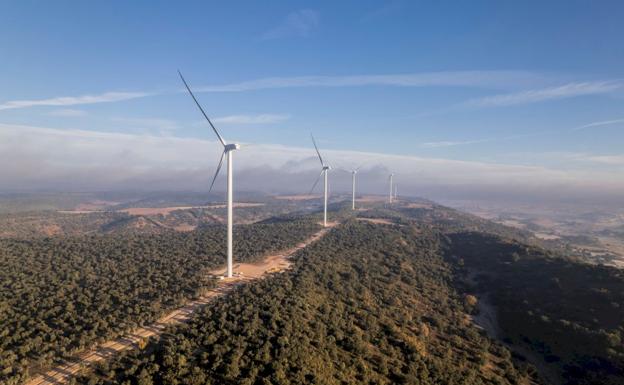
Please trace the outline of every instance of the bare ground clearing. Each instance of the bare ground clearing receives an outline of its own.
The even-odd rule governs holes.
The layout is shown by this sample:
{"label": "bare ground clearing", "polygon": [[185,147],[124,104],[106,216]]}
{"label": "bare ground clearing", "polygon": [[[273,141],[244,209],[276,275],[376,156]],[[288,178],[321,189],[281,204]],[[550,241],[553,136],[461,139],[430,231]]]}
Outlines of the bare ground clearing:
{"label": "bare ground clearing", "polygon": [[361,217],[356,219],[359,221],[363,221],[372,223],[377,224],[383,224],[391,225],[395,224],[391,221],[387,219],[373,218],[367,218]]}
{"label": "bare ground clearing", "polygon": [[294,200],[292,201],[308,200],[321,198],[321,195],[277,195],[279,196],[274,196],[275,199],[282,200]]}

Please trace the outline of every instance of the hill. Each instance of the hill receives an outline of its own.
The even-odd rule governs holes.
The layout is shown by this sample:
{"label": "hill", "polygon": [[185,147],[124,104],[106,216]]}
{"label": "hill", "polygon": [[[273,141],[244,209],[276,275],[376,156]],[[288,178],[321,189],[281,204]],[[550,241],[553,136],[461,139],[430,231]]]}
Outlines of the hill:
{"label": "hill", "polygon": [[77,383],[102,384],[130,383],[149,384],[177,383],[194,384],[298,384],[304,383],[337,384],[458,383],[489,384],[530,383],[527,371],[514,365],[507,350],[479,332],[466,316],[465,300],[451,285],[451,269],[442,256],[438,235],[424,228],[376,225],[352,221],[334,230],[322,240],[298,253],[292,270],[243,287],[229,296],[209,305],[188,325],[173,329],[168,337],[152,341],[141,351],[136,351],[99,368],[94,374],[78,379]]}
{"label": "hill", "polygon": [[[221,265],[225,259],[222,246],[226,242],[222,226],[209,226],[190,232],[169,232],[161,234],[119,234],[30,239],[0,239],[0,381],[4,384],[17,384],[31,372],[47,366],[59,359],[66,358],[95,342],[110,338],[134,326],[155,320],[162,313],[214,285],[214,278],[208,277],[205,272]],[[236,226],[237,240],[235,252],[239,261],[257,260],[267,253],[292,246],[306,238],[319,226],[301,218],[269,224],[259,224]]]}
{"label": "hill", "polygon": [[[332,202],[330,217],[342,223],[318,242],[296,253],[291,270],[246,284],[204,307],[187,325],[172,328],[160,338],[151,338],[138,349],[101,365],[75,380],[87,384],[333,383],[567,384],[621,384],[624,377],[624,310],[624,273],[616,268],[592,265],[571,257],[525,231],[495,223],[424,200],[410,200],[389,205],[364,201],[354,213],[346,202]],[[100,229],[88,235],[0,239],[0,372],[5,383],[16,383],[32,373],[91,344],[148,321],[215,284],[204,273],[223,261],[223,227],[204,223],[189,232],[164,227],[201,209],[171,210],[153,216],[114,212],[119,221],[109,231]],[[238,209],[260,219],[253,224],[236,226],[236,255],[245,260],[254,260],[267,253],[296,243],[318,229],[319,212],[303,216],[297,213],[266,217],[273,204],[286,212],[292,208],[268,201],[264,205]],[[137,230],[136,222],[147,216],[157,231]],[[297,211],[307,210],[308,202],[293,204]]]}

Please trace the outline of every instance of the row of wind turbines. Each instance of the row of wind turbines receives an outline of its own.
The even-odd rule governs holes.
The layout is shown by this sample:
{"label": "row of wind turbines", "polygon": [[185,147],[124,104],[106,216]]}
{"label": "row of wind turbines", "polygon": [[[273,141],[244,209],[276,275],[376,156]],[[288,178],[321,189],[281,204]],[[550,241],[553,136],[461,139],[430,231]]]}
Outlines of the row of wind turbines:
{"label": "row of wind turbines", "polygon": [[[197,99],[180,71],[178,71],[179,76],[195,103],[223,146],[223,151],[210,186],[209,193],[211,191],[219,174],[225,157],[227,164],[227,259],[226,278],[233,278],[233,163],[233,151],[240,149],[240,145],[236,143],[227,143],[218,131],[206,113]],[[331,168],[329,164],[324,161],[322,157],[313,135],[310,135],[321,165],[321,170],[310,191],[312,193],[322,177],[324,181],[324,193],[323,200],[324,204],[323,213],[323,226],[327,228],[328,183],[328,173]],[[352,176],[352,209],[355,210],[356,179],[356,175],[363,165],[363,164],[351,170],[339,169],[343,171],[350,172]],[[389,190],[388,202],[392,203],[397,196],[397,187],[393,183],[394,174],[390,174],[389,179]]]}
{"label": "row of wind turbines", "polygon": [[[322,157],[313,135],[311,133],[311,138],[313,143],[321,165],[321,170],[309,193],[312,194],[322,176],[324,180],[324,215],[323,224],[325,228],[327,225],[327,214],[328,192],[329,187],[328,182],[328,172],[332,169],[330,165],[324,161]],[[364,165],[364,163],[353,169],[349,170],[341,168],[338,168],[338,170],[351,173],[352,179],[352,189],[351,193],[352,203],[352,210],[355,210],[356,182],[356,176],[358,172]],[[397,197],[397,187],[393,182],[394,173],[389,175],[389,182],[390,192],[388,198],[388,203],[392,203]]]}

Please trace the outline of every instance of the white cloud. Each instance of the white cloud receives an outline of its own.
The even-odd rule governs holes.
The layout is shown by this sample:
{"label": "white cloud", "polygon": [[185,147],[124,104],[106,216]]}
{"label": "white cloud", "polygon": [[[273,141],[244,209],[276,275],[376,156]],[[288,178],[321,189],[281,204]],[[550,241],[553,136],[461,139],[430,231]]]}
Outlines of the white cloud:
{"label": "white cloud", "polygon": [[482,140],[478,140],[458,141],[443,141],[429,142],[425,142],[421,144],[421,147],[426,148],[433,148],[448,147],[461,145],[465,145],[474,144],[490,141],[492,139],[486,139]]}
{"label": "white cloud", "polygon": [[50,112],[48,115],[52,116],[65,117],[79,117],[88,115],[86,111],[82,110],[74,109],[58,109]]}
{"label": "white cloud", "polygon": [[25,108],[37,106],[66,106],[114,102],[150,96],[152,94],[144,92],[107,92],[99,95],[91,95],[60,97],[46,99],[30,100],[20,100],[10,101],[0,104],[0,110],[4,110]]}
{"label": "white cloud", "polygon": [[[3,190],[16,189],[106,190],[125,189],[206,189],[222,148],[217,141],[165,136],[121,134],[80,130],[67,130],[0,124],[0,163],[12,165],[0,169]],[[336,167],[368,162],[359,179],[361,192],[384,192],[388,169],[393,170],[404,194],[465,194],[521,194],[538,191],[560,197],[564,193],[591,194],[612,191],[619,196],[624,183],[616,169],[611,172],[602,168],[578,170],[433,158],[338,150],[326,151],[322,154]],[[301,148],[269,144],[256,144],[250,147],[244,145],[235,153],[236,183],[238,189],[306,193],[318,171],[318,163],[313,148]],[[350,178],[339,173],[332,173],[332,192],[347,191],[350,187]]]}
{"label": "white cloud", "polygon": [[531,86],[544,83],[546,79],[541,75],[524,71],[448,71],[444,72],[413,73],[403,74],[354,75],[340,76],[309,76],[287,77],[274,77],[257,79],[243,82],[220,85],[213,85],[195,88],[197,92],[237,92],[270,89],[305,87],[340,87],[375,86],[429,87],[442,86],[470,87],[504,89]]}
{"label": "white cloud", "polygon": [[405,4],[402,0],[395,0],[394,1],[386,2],[382,6],[364,14],[361,18],[361,22],[369,22],[395,14],[396,14],[404,8]]}
{"label": "white cloud", "polygon": [[318,27],[320,20],[319,12],[308,9],[303,9],[291,13],[276,27],[266,32],[262,35],[262,39],[267,40],[275,39],[294,36],[295,37],[307,37]]}
{"label": "white cloud", "polygon": [[543,101],[560,99],[588,95],[607,94],[622,88],[623,84],[617,81],[601,81],[597,82],[589,82],[571,83],[560,86],[497,95],[469,100],[464,105],[475,107],[487,107],[508,106],[534,103]]}
{"label": "white cloud", "polygon": [[256,124],[270,124],[282,122],[290,119],[290,116],[286,114],[260,114],[258,115],[234,115],[219,117],[212,119],[214,123],[229,124],[253,125]]}
{"label": "white cloud", "polygon": [[141,118],[119,117],[115,117],[110,119],[113,121],[128,126],[132,128],[145,129],[152,129],[157,130],[163,132],[163,131],[167,132],[176,130],[180,128],[180,125],[176,122],[172,120],[159,118]]}
{"label": "white cloud", "polygon": [[579,130],[593,127],[597,127],[611,125],[622,124],[624,123],[624,119],[614,119],[616,120],[603,121],[590,123],[579,127],[574,128],[573,130]]}
{"label": "white cloud", "polygon": [[579,154],[573,159],[586,162],[590,162],[613,166],[624,166],[624,155],[599,155],[583,154]]}

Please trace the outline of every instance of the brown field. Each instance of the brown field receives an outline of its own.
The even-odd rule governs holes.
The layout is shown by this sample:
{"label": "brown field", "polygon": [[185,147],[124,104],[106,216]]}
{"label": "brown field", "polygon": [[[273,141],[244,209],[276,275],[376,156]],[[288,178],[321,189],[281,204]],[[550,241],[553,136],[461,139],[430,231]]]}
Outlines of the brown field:
{"label": "brown field", "polygon": [[371,195],[366,195],[356,199],[356,202],[380,202],[385,201],[389,198],[387,196]]}
{"label": "brown field", "polygon": [[62,214],[88,214],[95,213],[104,212],[106,211],[100,210],[60,210],[56,212]]}
{"label": "brown field", "polygon": [[116,205],[122,203],[120,202],[100,200],[95,200],[90,202],[78,204],[73,211],[82,211],[86,212],[97,211],[101,210],[107,207]]}
{"label": "brown field", "polygon": [[393,222],[387,219],[375,218],[357,218],[358,221],[363,221],[372,223],[377,224],[385,224],[390,225],[394,224]]}
{"label": "brown field", "polygon": [[[217,204],[219,205],[196,206],[179,206],[156,208],[146,207],[130,208],[119,210],[118,211],[127,213],[131,215],[143,216],[156,215],[169,215],[171,212],[179,210],[186,210],[198,208],[203,209],[211,209],[224,208],[227,206],[224,204]],[[251,207],[263,206],[265,203],[254,203],[236,202],[233,206],[238,208]]]}
{"label": "brown field", "polygon": [[[28,381],[25,385],[63,384],[68,383],[72,377],[99,361],[110,359],[124,351],[138,348],[140,343],[151,337],[157,336],[163,333],[168,326],[188,322],[194,313],[213,299],[227,293],[237,286],[247,281],[262,278],[268,274],[282,271],[289,268],[291,264],[289,260],[294,253],[323,237],[337,223],[333,222],[303,242],[292,248],[276,254],[268,256],[260,263],[243,263],[235,265],[235,277],[221,279],[216,288],[205,293],[197,299],[189,302],[180,308],[172,311],[162,317],[152,324],[135,329],[118,338],[100,344],[78,355],[72,361],[67,361]],[[222,276],[226,268],[210,271],[211,276]]]}
{"label": "brown field", "polygon": [[432,208],[432,206],[431,204],[421,203],[408,203],[407,206],[409,208]]}
{"label": "brown field", "polygon": [[290,200],[297,201],[315,199],[319,199],[323,196],[319,195],[280,195],[278,196],[274,196],[275,199],[282,200]]}

